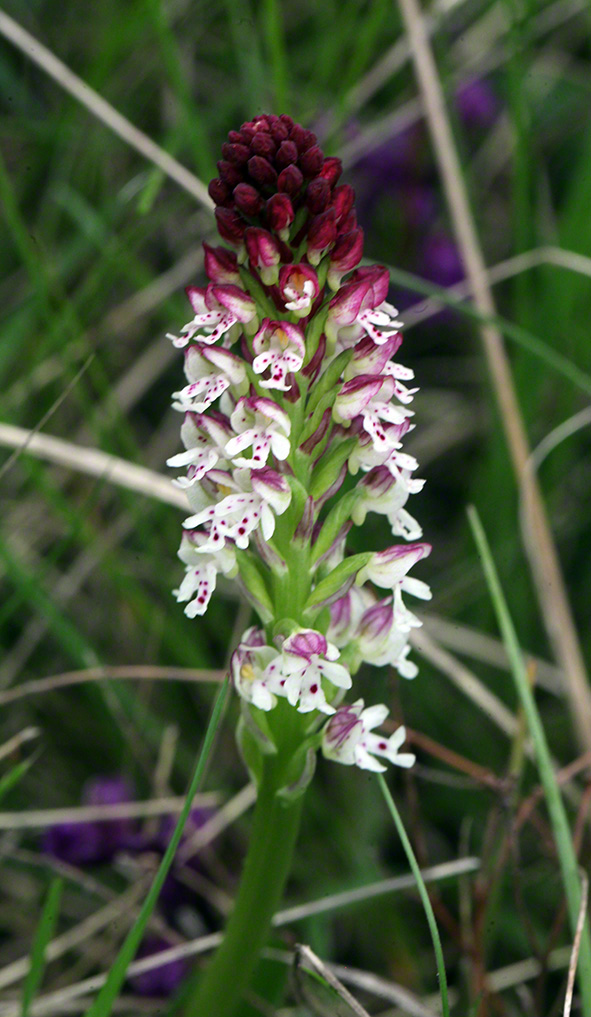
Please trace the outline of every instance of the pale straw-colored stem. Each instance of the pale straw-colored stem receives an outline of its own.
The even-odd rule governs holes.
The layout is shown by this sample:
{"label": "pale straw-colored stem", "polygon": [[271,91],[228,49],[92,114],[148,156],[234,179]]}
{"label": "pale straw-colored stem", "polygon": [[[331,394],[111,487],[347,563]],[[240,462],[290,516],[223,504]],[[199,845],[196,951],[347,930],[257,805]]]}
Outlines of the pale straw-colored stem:
{"label": "pale straw-colored stem", "polygon": [[110,129],[132,147],[206,207],[212,209],[213,203],[204,184],[191,172],[124,117],[86,83],[76,75],[48,49],[0,9],[0,33],[11,42]]}
{"label": "pale straw-colored stem", "polygon": [[[591,700],[584,662],[570,608],[560,566],[535,473],[529,466],[530,450],[502,337],[497,328],[491,325],[481,325],[480,330],[494,390],[498,402],[511,460],[523,502],[525,545],[546,629],[557,661],[565,676],[567,696],[574,725],[581,747],[591,749]],[[449,208],[453,227],[477,308],[484,314],[495,315],[495,306],[466,191],[464,180],[445,105],[443,92],[425,25],[417,0],[398,0],[409,38],[418,82]]]}

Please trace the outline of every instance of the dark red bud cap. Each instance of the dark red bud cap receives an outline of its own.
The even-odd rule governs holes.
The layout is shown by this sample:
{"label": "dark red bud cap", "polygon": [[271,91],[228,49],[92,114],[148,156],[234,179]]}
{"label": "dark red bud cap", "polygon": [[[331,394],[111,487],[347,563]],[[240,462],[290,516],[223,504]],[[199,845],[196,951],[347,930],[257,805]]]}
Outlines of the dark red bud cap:
{"label": "dark red bud cap", "polygon": [[297,147],[293,141],[286,140],[282,142],[276,155],[275,162],[278,168],[282,169],[291,164],[295,163],[298,157],[298,151]]}
{"label": "dark red bud cap", "polygon": [[221,160],[217,164],[218,171],[223,182],[231,189],[232,189],[243,180],[243,173],[238,167],[238,166],[225,160]]}
{"label": "dark red bud cap", "polygon": [[330,208],[328,210],[314,217],[310,222],[307,235],[308,247],[317,250],[324,250],[334,242],[337,234],[334,209]]}
{"label": "dark red bud cap", "polygon": [[320,173],[320,176],[327,180],[333,188],[342,174],[342,165],[341,160],[336,157],[329,157],[324,160]]}
{"label": "dark red bud cap", "polygon": [[291,138],[295,141],[301,154],[316,145],[317,141],[316,135],[311,131],[302,127],[299,125],[295,125]]}
{"label": "dark red bud cap", "polygon": [[236,186],[233,192],[234,201],[239,211],[249,216],[257,216],[264,206],[264,200],[256,189],[250,185],[245,183],[241,183]]}
{"label": "dark red bud cap", "polygon": [[357,228],[357,217],[354,209],[352,209],[346,217],[339,222],[338,227],[339,235],[348,233]]}
{"label": "dark red bud cap", "polygon": [[204,255],[204,264],[206,274],[211,281],[215,283],[222,283],[227,282],[228,277],[238,273],[238,265],[235,253],[223,247],[212,247],[203,241]]}
{"label": "dark red bud cap", "polygon": [[346,218],[353,207],[355,199],[355,190],[349,185],[345,184],[334,188],[331,205],[335,210],[337,223]]}
{"label": "dark red bud cap", "polygon": [[240,132],[245,144],[250,144],[257,133],[252,123],[246,122],[241,126]]}
{"label": "dark red bud cap", "polygon": [[327,181],[320,177],[317,177],[310,182],[306,194],[306,206],[315,214],[324,211],[330,199],[331,193],[330,186]]}
{"label": "dark red bud cap", "polygon": [[278,191],[286,193],[290,195],[294,195],[298,193],[303,183],[303,177],[302,173],[298,167],[292,164],[281,171],[277,181]]}
{"label": "dark red bud cap", "polygon": [[279,144],[288,138],[289,131],[286,125],[282,123],[277,117],[275,121],[271,124],[270,129],[271,134],[274,140]]}
{"label": "dark red bud cap", "polygon": [[237,165],[244,165],[248,160],[251,154],[249,147],[243,144],[235,143],[227,143],[222,146],[222,154],[225,159]]}
{"label": "dark red bud cap", "polygon": [[324,158],[322,150],[317,146],[313,146],[301,155],[300,160],[300,167],[305,177],[313,177],[320,173],[323,165]]}
{"label": "dark red bud cap", "polygon": [[242,243],[244,235],[247,225],[239,214],[231,209],[225,208],[215,208],[215,214],[218,231],[221,237],[228,242],[238,245]]}
{"label": "dark red bud cap", "polygon": [[349,271],[358,265],[363,255],[363,242],[364,238],[362,230],[358,228],[346,234],[339,235],[330,254],[330,263],[342,271]]}
{"label": "dark red bud cap", "polygon": [[273,157],[276,151],[277,147],[276,143],[268,132],[259,131],[252,136],[251,147],[252,151],[257,155],[269,158]]}
{"label": "dark red bud cap", "polygon": [[281,122],[290,132],[294,126],[294,122],[291,116],[287,114],[281,114],[279,118]]}
{"label": "dark red bud cap", "polygon": [[218,178],[213,178],[208,185],[208,193],[216,205],[222,205],[226,203],[230,195],[230,190],[222,180]]}
{"label": "dark red bud cap", "polygon": [[249,159],[248,166],[249,174],[256,183],[263,187],[275,187],[277,184],[277,175],[276,171],[269,161],[265,158],[257,155]]}
{"label": "dark red bud cap", "polygon": [[234,143],[243,144],[245,140],[242,134],[238,131],[233,130],[228,133],[228,141],[230,144]]}
{"label": "dark red bud cap", "polygon": [[269,198],[266,205],[266,211],[267,223],[270,229],[278,232],[290,226],[294,219],[294,210],[290,199],[286,193],[278,193]]}

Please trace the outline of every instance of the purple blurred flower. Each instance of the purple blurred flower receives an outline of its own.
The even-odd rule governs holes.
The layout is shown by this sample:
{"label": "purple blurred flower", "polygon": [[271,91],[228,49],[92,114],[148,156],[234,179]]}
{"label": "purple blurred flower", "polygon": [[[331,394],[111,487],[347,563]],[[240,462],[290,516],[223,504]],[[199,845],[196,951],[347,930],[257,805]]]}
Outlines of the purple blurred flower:
{"label": "purple blurred flower", "polygon": [[477,78],[457,88],[455,99],[459,115],[467,127],[478,128],[487,128],[493,124],[498,114],[499,108],[499,103],[496,95],[485,79]]}
{"label": "purple blurred flower", "polygon": [[422,247],[419,265],[419,270],[424,277],[436,284],[443,287],[450,287],[464,278],[464,270],[458,249],[454,241],[445,233],[440,231],[434,233],[427,237]]}
{"label": "purple blurred flower", "polygon": [[42,843],[42,851],[62,861],[75,865],[83,865],[95,862],[100,859],[102,852],[102,841],[99,824],[95,823],[62,823],[51,827],[45,832]]}
{"label": "purple blurred flower", "polygon": [[[130,977],[129,981],[135,992],[139,995],[153,997],[168,997],[174,994],[188,971],[186,959],[180,958],[161,966]],[[164,939],[156,937],[147,937],[140,946],[137,955],[138,960],[158,953],[170,948],[171,944]]]}
{"label": "purple blurred flower", "polygon": [[[110,860],[119,850],[137,848],[140,843],[136,825],[131,819],[113,819],[115,820],[56,824],[47,830],[42,843],[42,850],[56,858],[77,865],[81,865]],[[90,780],[85,784],[82,795],[82,803],[88,805],[112,805],[128,802],[134,800],[134,788],[125,777],[97,777]]]}
{"label": "purple blurred flower", "polygon": [[431,186],[424,184],[419,183],[405,185],[401,190],[399,199],[403,217],[409,225],[414,228],[427,225],[435,216],[437,205],[436,194]]}

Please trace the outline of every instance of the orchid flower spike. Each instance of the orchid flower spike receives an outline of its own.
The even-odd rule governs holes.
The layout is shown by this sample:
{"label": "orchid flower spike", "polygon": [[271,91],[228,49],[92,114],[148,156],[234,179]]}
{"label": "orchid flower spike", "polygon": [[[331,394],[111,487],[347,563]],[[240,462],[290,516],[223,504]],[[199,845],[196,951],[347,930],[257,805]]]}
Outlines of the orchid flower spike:
{"label": "orchid flower spike", "polygon": [[[407,504],[425,483],[415,475],[419,464],[402,446],[413,426],[413,371],[398,362],[402,325],[388,300],[389,274],[383,265],[360,266],[365,238],[356,221],[354,189],[340,182],[340,160],[324,155],[314,134],[288,117],[264,114],[230,132],[209,190],[223,247],[204,244],[206,285],[186,288],[193,316],[171,339],[184,353],[185,382],[173,395],[173,407],[183,414],[179,448],[167,463],[182,474],[172,481],[188,500],[179,555],[186,572],[174,594],[190,619],[204,616],[217,585],[236,584],[258,615],[261,623],[247,629],[231,659],[231,676],[242,710],[238,736],[244,758],[256,780],[265,753],[301,760],[301,773],[288,768],[291,788],[303,789],[311,775],[310,757],[320,748],[325,758],[371,770],[383,770],[383,762],[410,767],[415,756],[402,750],[404,727],[384,737],[374,731],[387,718],[386,706],[344,701],[362,665],[391,666],[404,678],[414,678],[418,669],[410,658],[409,632],[421,621],[403,604],[403,593],[426,600],[431,594],[425,582],[408,574],[431,550]],[[351,527],[363,525],[368,513],[384,514],[398,543],[353,554],[346,545]],[[352,475],[345,495],[340,491],[348,473]]]}

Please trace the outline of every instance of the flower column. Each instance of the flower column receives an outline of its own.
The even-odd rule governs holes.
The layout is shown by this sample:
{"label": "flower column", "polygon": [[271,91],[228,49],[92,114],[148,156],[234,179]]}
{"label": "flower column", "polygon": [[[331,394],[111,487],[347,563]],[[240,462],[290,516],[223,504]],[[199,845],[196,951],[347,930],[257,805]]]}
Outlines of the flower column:
{"label": "flower column", "polygon": [[[387,717],[386,706],[342,703],[362,662],[394,666],[403,677],[413,678],[417,669],[408,659],[408,632],[419,622],[403,602],[403,592],[427,599],[429,587],[407,574],[430,550],[405,503],[423,484],[412,476],[418,463],[402,450],[402,441],[411,425],[413,390],[404,385],[413,374],[392,359],[402,342],[395,309],[387,303],[388,273],[382,266],[359,268],[364,238],[356,222],[353,189],[339,184],[340,160],[324,157],[313,134],[285,116],[264,116],[230,133],[209,192],[215,201],[218,230],[230,248],[204,247],[208,287],[187,289],[194,316],[171,341],[185,350],[186,386],[174,394],[174,408],[185,414],[180,434],[185,449],[168,462],[187,471],[174,482],[185,490],[190,508],[179,553],[186,573],[175,594],[191,618],[204,614],[220,574],[236,579],[261,621],[245,633],[232,659],[232,679],[243,706],[237,734],[242,756],[259,789],[252,835],[238,896],[220,949],[199,984],[187,1012],[197,1017],[230,1017],[248,985],[288,875],[303,793],[312,778],[318,749],[337,762],[373,770],[385,769],[377,756],[401,766],[411,766],[415,757],[401,751],[404,728],[387,739],[372,731]],[[369,511],[386,515],[394,536],[410,542],[350,556],[345,545],[350,527],[362,523]],[[389,592],[379,600],[375,587]]]}

